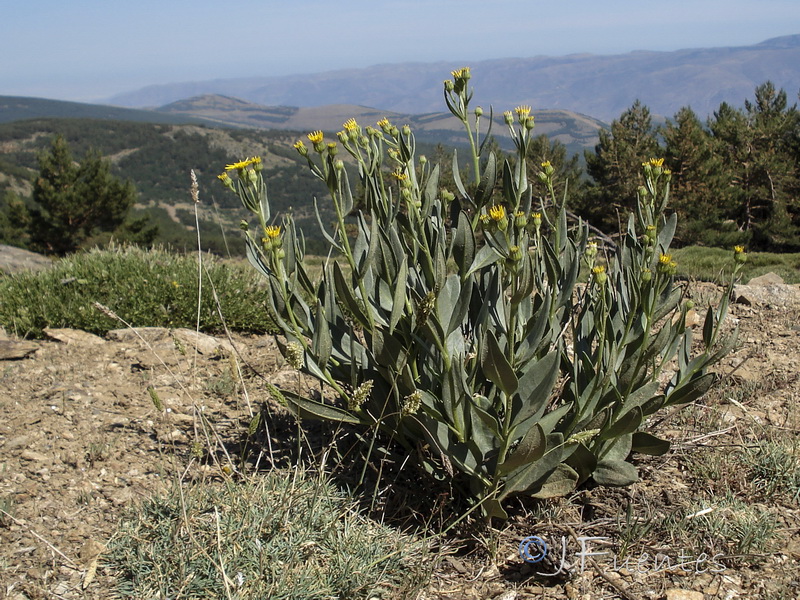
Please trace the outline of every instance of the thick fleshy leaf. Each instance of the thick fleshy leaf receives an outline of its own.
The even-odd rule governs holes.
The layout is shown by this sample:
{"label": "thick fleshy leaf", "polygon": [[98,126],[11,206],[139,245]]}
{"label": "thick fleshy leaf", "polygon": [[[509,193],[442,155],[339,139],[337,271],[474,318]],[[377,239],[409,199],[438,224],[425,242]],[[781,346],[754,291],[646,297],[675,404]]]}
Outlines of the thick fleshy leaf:
{"label": "thick fleshy leaf", "polygon": [[493,332],[488,329],[482,346],[481,361],[481,367],[485,375],[509,397],[517,390],[519,383],[518,379],[513,369],[498,344]]}
{"label": "thick fleshy leaf", "polygon": [[579,477],[578,473],[567,464],[561,463],[556,467],[554,471],[547,476],[542,483],[538,485],[538,489],[531,494],[532,497],[541,499],[559,497],[565,496],[571,493],[576,487]]}
{"label": "thick fleshy leaf", "polygon": [[642,454],[657,456],[665,454],[670,449],[670,442],[659,438],[646,432],[637,432],[633,434],[632,443],[632,451]]}
{"label": "thick fleshy leaf", "polygon": [[598,465],[593,475],[595,482],[601,485],[614,486],[626,486],[630,485],[638,480],[638,470],[631,464],[622,460],[602,460]]}
{"label": "thick fleshy leaf", "polygon": [[288,404],[289,407],[298,417],[319,420],[326,420],[356,424],[363,423],[360,419],[352,413],[344,409],[332,405],[309,399],[285,390],[279,390],[282,396]]}
{"label": "thick fleshy leaf", "polygon": [[540,425],[534,424],[528,431],[525,436],[514,450],[498,468],[498,473],[502,475],[511,472],[515,469],[525,464],[534,462],[540,459],[544,454],[546,449],[547,443],[545,434]]}

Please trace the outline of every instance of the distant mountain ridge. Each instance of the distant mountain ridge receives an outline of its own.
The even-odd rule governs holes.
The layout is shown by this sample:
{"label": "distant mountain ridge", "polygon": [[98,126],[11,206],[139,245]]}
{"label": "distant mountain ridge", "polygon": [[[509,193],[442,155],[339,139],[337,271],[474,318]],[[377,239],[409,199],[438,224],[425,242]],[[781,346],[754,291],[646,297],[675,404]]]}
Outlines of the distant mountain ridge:
{"label": "distant mountain ridge", "polygon": [[[175,102],[157,109],[157,113],[196,118],[221,125],[260,129],[271,129],[297,131],[309,131],[318,129],[328,132],[339,131],[347,119],[354,118],[363,126],[370,125],[375,126],[378,120],[385,117],[396,124],[409,124],[420,141],[453,145],[465,144],[466,140],[462,123],[448,112],[434,112],[423,114],[406,114],[363,106],[340,104],[313,107],[265,106],[226,96],[209,94]],[[598,132],[605,124],[593,118],[563,110],[541,110],[532,112],[536,123],[535,135],[546,134],[552,140],[557,140],[562,143],[572,152],[579,152],[584,148],[591,147],[599,141]],[[495,113],[492,133],[502,146],[511,147],[511,141],[501,113]],[[487,132],[489,112],[487,110],[483,124],[482,133]]]}
{"label": "distant mountain ridge", "polygon": [[[724,101],[737,105],[751,97],[756,86],[768,79],[794,97],[800,88],[800,34],[770,39],[756,45],[736,47],[688,49],[669,52],[638,51],[617,55],[576,54],[558,57],[507,58],[470,63],[476,87],[476,104],[492,105],[498,113],[522,103],[537,108],[566,110],[609,121],[617,117],[638,98],[656,115],[672,116],[682,106],[690,106],[702,117],[709,115]],[[463,63],[441,62],[405,63],[300,75],[227,79],[148,86],[139,90],[114,96],[108,101],[114,105],[133,107],[157,107],[188,98],[211,94],[235,97],[259,105],[305,107],[342,104],[380,107],[388,111],[417,114],[443,110],[442,80]]]}

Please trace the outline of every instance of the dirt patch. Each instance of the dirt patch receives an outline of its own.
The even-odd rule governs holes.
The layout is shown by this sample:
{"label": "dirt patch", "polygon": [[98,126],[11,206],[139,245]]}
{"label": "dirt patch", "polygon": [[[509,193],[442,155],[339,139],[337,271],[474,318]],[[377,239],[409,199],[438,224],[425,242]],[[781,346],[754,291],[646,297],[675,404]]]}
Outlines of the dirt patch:
{"label": "dirt patch", "polygon": [[[229,463],[236,467],[244,430],[267,396],[256,371],[276,381],[287,376],[273,341],[266,337],[233,337],[235,351],[203,338],[202,351],[195,352],[195,338],[163,332],[141,337],[124,333],[104,338],[61,330],[59,340],[34,342],[38,347],[24,359],[0,361],[0,509],[0,597],[18,600],[38,598],[108,598],[113,585],[98,559],[125,508],[180,479],[231,477]],[[674,569],[653,573],[630,564],[607,569],[597,560],[582,570],[575,565],[561,577],[538,578],[534,567],[521,561],[516,551],[523,536],[540,535],[559,542],[563,535],[572,554],[577,546],[574,537],[618,535],[628,502],[636,499],[638,508],[681,506],[690,491],[716,483],[699,479],[688,466],[708,447],[748,444],[742,433],[757,421],[766,429],[797,434],[800,391],[800,306],[768,304],[733,305],[730,317],[740,328],[740,346],[722,365],[731,393],[716,396],[706,418],[701,407],[690,421],[676,413],[659,424],[660,433],[673,441],[673,450],[664,457],[640,459],[641,482],[622,490],[588,489],[549,504],[545,512],[531,513],[529,506],[514,507],[512,522],[447,558],[424,598],[563,598],[589,600],[604,598],[726,598],[791,597],[800,591],[800,540],[797,502],[776,499],[766,506],[779,524],[776,549],[750,566],[726,567],[720,572]],[[697,290],[698,300],[712,291]]]}

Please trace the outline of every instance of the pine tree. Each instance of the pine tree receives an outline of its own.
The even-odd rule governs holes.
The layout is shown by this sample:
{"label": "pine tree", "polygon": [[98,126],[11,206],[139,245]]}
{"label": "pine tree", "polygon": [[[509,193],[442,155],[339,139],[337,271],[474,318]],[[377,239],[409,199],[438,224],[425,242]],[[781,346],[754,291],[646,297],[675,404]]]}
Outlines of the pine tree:
{"label": "pine tree", "polygon": [[655,134],[649,109],[637,100],[629,109],[622,113],[619,119],[612,122],[610,130],[601,130],[599,134],[600,140],[594,151],[585,153],[588,173],[593,181],[587,188],[586,199],[580,209],[580,213],[609,231],[615,230],[620,221],[624,223],[626,219],[625,214],[632,209],[636,202],[638,187],[643,183],[641,165],[650,158],[658,157],[661,153]]}
{"label": "pine tree", "polygon": [[74,163],[68,144],[62,136],[57,136],[52,142],[49,150],[39,155],[39,174],[34,184],[33,199],[36,206],[31,212],[31,246],[43,252],[62,255],[76,250],[94,235],[115,230],[123,223],[136,197],[136,192],[131,182],[124,182],[110,173],[110,163],[102,158],[98,152],[90,150],[79,164]]}
{"label": "pine tree", "polygon": [[800,224],[797,220],[798,204],[797,195],[800,185],[798,178],[798,157],[795,149],[800,117],[795,106],[788,107],[786,92],[776,89],[770,81],[756,88],[754,102],[746,101],[744,110],[734,109],[723,102],[710,124],[719,148],[731,171],[731,209],[741,228],[752,234],[753,244],[761,249],[790,250],[800,247]]}
{"label": "pine tree", "polygon": [[665,154],[666,164],[673,172],[671,183],[670,206],[679,213],[676,241],[685,244],[695,244],[732,246],[746,241],[744,233],[739,231],[729,211],[730,175],[721,156],[715,150],[714,140],[709,130],[703,126],[696,114],[688,107],[684,107],[660,130],[665,144]]}

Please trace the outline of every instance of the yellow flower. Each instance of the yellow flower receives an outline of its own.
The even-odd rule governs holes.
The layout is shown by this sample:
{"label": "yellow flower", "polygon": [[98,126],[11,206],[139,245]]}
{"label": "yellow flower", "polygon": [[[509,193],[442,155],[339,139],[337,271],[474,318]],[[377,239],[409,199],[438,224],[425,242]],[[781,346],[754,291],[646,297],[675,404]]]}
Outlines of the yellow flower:
{"label": "yellow flower", "polygon": [[541,167],[544,169],[546,169],[551,166],[551,165],[550,161],[545,161],[541,163]]}
{"label": "yellow flower", "polygon": [[741,245],[738,245],[734,247],[734,253],[736,254],[740,254],[745,252],[745,247]]}
{"label": "yellow flower", "polygon": [[599,286],[604,285],[607,279],[606,269],[604,265],[597,265],[592,268],[592,272],[595,280]]}
{"label": "yellow flower", "polygon": [[260,156],[255,156],[249,159],[248,160],[249,164],[258,165],[262,163],[262,160]]}
{"label": "yellow flower", "polygon": [[317,130],[317,131],[312,132],[307,135],[308,138],[311,142],[316,144],[322,142],[324,138],[324,135],[322,131]]}
{"label": "yellow flower", "polygon": [[355,131],[359,129],[359,127],[355,119],[353,118],[348,119],[343,125],[344,129],[348,131],[349,132]]}
{"label": "yellow flower", "polygon": [[520,122],[525,121],[529,115],[531,111],[531,107],[527,105],[520,105],[515,108],[515,111]]}
{"label": "yellow flower", "polygon": [[651,167],[662,167],[664,162],[664,158],[660,158],[658,159],[654,158],[650,158],[649,163]]}
{"label": "yellow flower", "polygon": [[489,210],[489,215],[493,221],[499,222],[505,218],[506,216],[505,208],[501,205],[493,205]]}
{"label": "yellow flower", "polygon": [[225,169],[226,171],[237,170],[242,170],[246,168],[250,163],[250,159],[246,159],[232,164],[226,165]]}
{"label": "yellow flower", "polygon": [[298,140],[293,146],[298,152],[301,156],[307,156],[308,152],[308,151],[306,147],[302,140]]}
{"label": "yellow flower", "polygon": [[734,261],[738,264],[744,264],[747,260],[747,255],[745,251],[745,247],[741,245],[734,246]]}
{"label": "yellow flower", "polygon": [[402,182],[408,179],[408,175],[406,173],[399,171],[395,171],[390,174],[395,178],[395,179]]}
{"label": "yellow flower", "polygon": [[280,236],[280,226],[269,225],[265,228],[265,232],[269,239],[274,239]]}
{"label": "yellow flower", "polygon": [[227,172],[223,172],[223,173],[217,176],[217,178],[221,180],[224,185],[228,186],[232,186],[232,181]]}
{"label": "yellow flower", "polygon": [[672,260],[672,255],[670,254],[661,254],[659,258],[659,263],[663,265],[668,265]]}
{"label": "yellow flower", "polygon": [[376,123],[379,127],[385,131],[391,127],[391,124],[388,118],[384,117]]}
{"label": "yellow flower", "polygon": [[454,79],[469,79],[471,76],[470,67],[464,67],[450,72]]}

